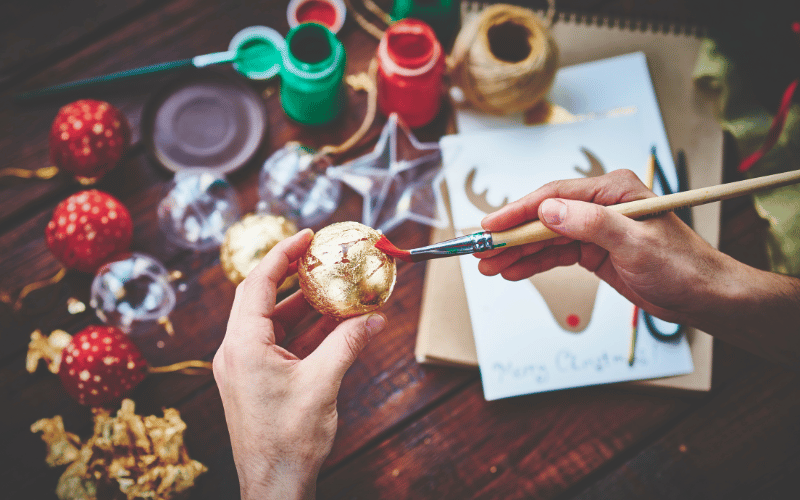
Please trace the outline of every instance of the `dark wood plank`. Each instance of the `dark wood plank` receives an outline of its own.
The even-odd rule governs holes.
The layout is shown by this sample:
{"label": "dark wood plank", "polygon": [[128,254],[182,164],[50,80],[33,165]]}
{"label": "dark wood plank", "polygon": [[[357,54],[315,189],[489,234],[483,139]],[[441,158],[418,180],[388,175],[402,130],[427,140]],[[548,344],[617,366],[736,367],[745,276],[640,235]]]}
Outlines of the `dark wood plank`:
{"label": "dark wood plank", "polygon": [[36,0],[24,2],[11,2],[4,6],[3,14],[0,18],[0,87],[26,74],[45,68],[54,60],[104,34],[136,19],[142,11],[153,7],[157,2],[142,0],[135,0],[123,2],[107,2],[96,0],[82,0],[67,2],[48,0]]}
{"label": "dark wood plank", "polygon": [[796,424],[800,418],[800,375],[760,362],[754,368],[740,371],[734,382],[704,405],[688,416],[673,430],[575,498],[583,500],[612,498],[619,499],[708,499],[795,498],[798,490],[797,472],[800,468],[800,454],[796,445],[800,440],[800,427]]}
{"label": "dark wood plank", "polygon": [[318,498],[552,498],[633,444],[654,432],[688,410],[692,405],[683,397],[631,393],[612,388],[581,389],[516,398],[488,403],[483,398],[480,384],[476,382],[373,448],[321,479]]}

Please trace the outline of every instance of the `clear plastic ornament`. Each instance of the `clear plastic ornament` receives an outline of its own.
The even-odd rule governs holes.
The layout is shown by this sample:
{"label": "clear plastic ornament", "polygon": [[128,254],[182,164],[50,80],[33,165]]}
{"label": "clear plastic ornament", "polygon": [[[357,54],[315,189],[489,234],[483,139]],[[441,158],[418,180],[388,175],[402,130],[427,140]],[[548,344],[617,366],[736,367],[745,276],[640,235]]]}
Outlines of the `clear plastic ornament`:
{"label": "clear plastic ornament", "polygon": [[341,185],[339,181],[326,176],[327,169],[332,163],[329,157],[324,155],[318,156],[314,150],[295,142],[289,142],[266,160],[261,171],[259,185],[260,201],[258,205],[258,212],[282,216],[294,222],[300,227],[318,227],[337,209],[341,192]]}
{"label": "clear plastic ornament", "polygon": [[91,286],[90,304],[95,310],[97,315],[104,323],[115,326],[129,334],[138,323],[156,321],[164,322],[176,305],[176,296],[167,271],[162,264],[148,255],[133,252],[126,258],[105,264],[97,272]]}
{"label": "clear plastic ornament", "polygon": [[218,248],[221,244],[228,228],[240,219],[241,213],[240,203],[235,189],[221,176],[207,172],[189,171],[177,172],[171,190],[160,203],[158,209],[158,218],[160,227],[170,241],[182,247],[198,251],[206,251]]}

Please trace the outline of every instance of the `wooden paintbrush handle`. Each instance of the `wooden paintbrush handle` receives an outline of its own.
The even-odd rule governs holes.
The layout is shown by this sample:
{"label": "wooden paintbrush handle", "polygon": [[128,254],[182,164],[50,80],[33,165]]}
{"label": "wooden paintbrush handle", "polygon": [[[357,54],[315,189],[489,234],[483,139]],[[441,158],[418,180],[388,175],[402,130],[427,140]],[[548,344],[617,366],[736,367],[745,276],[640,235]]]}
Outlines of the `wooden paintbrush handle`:
{"label": "wooden paintbrush handle", "polygon": [[[609,206],[609,208],[631,218],[638,218],[657,215],[684,207],[691,207],[749,194],[765,189],[776,188],[800,182],[800,170],[798,170],[697,189]],[[514,246],[542,241],[560,236],[537,220],[511,229],[492,233],[492,240],[495,247],[502,246]]]}

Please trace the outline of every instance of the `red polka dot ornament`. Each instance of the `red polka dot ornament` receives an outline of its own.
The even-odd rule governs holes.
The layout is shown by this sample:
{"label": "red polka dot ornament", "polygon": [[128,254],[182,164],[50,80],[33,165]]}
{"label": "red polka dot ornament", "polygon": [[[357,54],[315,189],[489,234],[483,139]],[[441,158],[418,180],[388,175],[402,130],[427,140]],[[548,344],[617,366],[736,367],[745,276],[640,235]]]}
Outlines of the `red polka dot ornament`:
{"label": "red polka dot ornament", "polygon": [[46,243],[57,259],[67,268],[93,273],[103,264],[111,260],[116,256],[127,251],[132,239],[132,220],[129,212],[123,204],[109,194],[96,190],[87,190],[75,194],[60,203],[56,208],[51,219],[46,228]]}
{"label": "red polka dot ornament", "polygon": [[186,373],[210,373],[211,363],[204,361],[187,361],[164,367],[150,367],[135,344],[118,328],[111,326],[88,326],[73,337],[61,330],[56,330],[48,337],[43,335],[38,330],[32,333],[25,366],[31,374],[37,369],[40,360],[46,360],[50,372],[58,374],[67,393],[81,404],[94,407],[110,405],[119,401],[142,381],[148,373],[179,371]]}
{"label": "red polka dot ornament", "polygon": [[82,184],[92,184],[101,178],[118,163],[129,146],[131,139],[130,127],[126,118],[118,109],[106,102],[86,99],[73,102],[60,109],[52,125],[50,133],[50,159],[55,166],[72,175]]}
{"label": "red polka dot ornament", "polygon": [[67,392],[80,403],[91,406],[100,406],[120,399],[144,379],[147,372],[147,364],[137,347],[132,343],[116,328],[108,326],[89,326],[74,336],[71,342],[63,349],[59,375],[63,385]]}

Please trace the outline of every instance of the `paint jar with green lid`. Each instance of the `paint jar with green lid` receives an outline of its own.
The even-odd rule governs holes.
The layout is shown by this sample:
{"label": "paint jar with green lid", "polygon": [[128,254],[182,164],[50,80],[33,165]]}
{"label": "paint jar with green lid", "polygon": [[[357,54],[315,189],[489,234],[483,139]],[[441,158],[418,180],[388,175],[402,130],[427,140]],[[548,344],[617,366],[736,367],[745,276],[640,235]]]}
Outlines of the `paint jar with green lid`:
{"label": "paint jar with green lid", "polygon": [[343,106],[344,98],[343,78],[346,62],[346,56],[344,47],[334,34],[324,26],[314,23],[304,23],[291,29],[286,38],[286,48],[283,54],[283,64],[281,68],[281,104],[286,114],[298,122],[308,125],[320,125],[332,121],[340,112]]}
{"label": "paint jar with green lid", "polygon": [[393,22],[409,18],[422,20],[432,27],[442,45],[449,47],[460,27],[460,1],[456,0],[394,0],[390,15]]}

